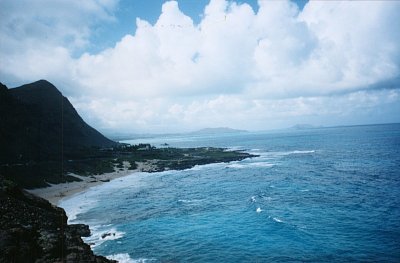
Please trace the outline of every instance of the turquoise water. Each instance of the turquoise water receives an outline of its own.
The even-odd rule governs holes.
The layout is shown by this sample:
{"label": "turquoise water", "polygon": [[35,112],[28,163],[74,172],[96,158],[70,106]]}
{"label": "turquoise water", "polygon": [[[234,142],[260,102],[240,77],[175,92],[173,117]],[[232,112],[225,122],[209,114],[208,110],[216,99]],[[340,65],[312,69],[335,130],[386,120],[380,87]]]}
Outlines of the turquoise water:
{"label": "turquoise water", "polygon": [[215,136],[179,136],[147,139],[133,142],[149,142],[157,146],[165,142],[175,147],[210,146],[226,147],[243,150],[261,155],[259,157],[231,163],[206,165],[183,171],[170,171],[150,174],[138,173],[93,188],[61,203],[69,215],[72,223],[83,222],[89,224],[94,235],[86,240],[93,248],[96,253],[127,262],[345,262],[353,261],[368,262],[400,262],[400,124],[387,125],[343,127],[281,132],[230,134]]}

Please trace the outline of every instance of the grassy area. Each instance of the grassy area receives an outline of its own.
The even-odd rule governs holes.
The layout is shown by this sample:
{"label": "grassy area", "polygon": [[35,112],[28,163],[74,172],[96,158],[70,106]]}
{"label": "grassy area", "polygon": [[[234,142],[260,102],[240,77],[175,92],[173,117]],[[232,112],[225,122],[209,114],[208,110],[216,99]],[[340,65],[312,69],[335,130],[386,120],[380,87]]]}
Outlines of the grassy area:
{"label": "grassy area", "polygon": [[65,153],[63,161],[33,162],[24,163],[4,164],[0,165],[0,174],[6,178],[14,181],[24,188],[34,188],[47,186],[49,182],[51,184],[80,180],[67,174],[73,173],[85,176],[107,173],[124,168],[123,162],[130,162],[130,169],[134,169],[137,167],[136,162],[145,162],[152,161],[156,168],[152,171],[162,171],[168,169],[180,170],[189,168],[198,165],[221,162],[227,162],[240,160],[254,156],[247,153],[236,151],[227,151],[222,148],[212,148],[208,147],[196,148],[156,148],[148,144],[141,144],[137,145],[122,145],[118,147],[106,149],[92,148],[85,148]]}

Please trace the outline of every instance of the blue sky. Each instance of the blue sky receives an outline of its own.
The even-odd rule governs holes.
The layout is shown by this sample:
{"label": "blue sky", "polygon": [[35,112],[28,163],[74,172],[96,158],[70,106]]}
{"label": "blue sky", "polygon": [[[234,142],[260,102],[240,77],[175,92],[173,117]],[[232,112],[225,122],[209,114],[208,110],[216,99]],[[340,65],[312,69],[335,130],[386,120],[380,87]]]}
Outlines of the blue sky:
{"label": "blue sky", "polygon": [[325,126],[400,122],[400,30],[400,1],[285,1],[251,0],[245,1],[207,0],[149,1],[131,0],[58,0],[0,0],[0,81],[11,88],[40,79],[51,80],[69,99],[88,123],[106,133],[152,133],[190,131],[206,127],[228,127],[251,130],[265,130],[289,127],[301,123]]}
{"label": "blue sky", "polygon": [[[95,30],[95,34],[92,35],[90,41],[92,43],[86,51],[92,53],[97,53],[109,47],[113,47],[120,39],[128,33],[134,34],[136,27],[135,20],[137,16],[153,24],[156,22],[161,12],[162,6],[165,0],[149,0],[145,1],[141,0],[122,0],[114,12],[114,14],[117,19],[111,23],[99,25]],[[191,17],[196,25],[200,22],[204,8],[209,2],[209,0],[181,0],[177,1],[182,12]],[[237,3],[248,3],[256,12],[258,9],[258,5],[257,0],[242,0]],[[294,1],[301,10],[308,1],[309,0],[298,0]]]}

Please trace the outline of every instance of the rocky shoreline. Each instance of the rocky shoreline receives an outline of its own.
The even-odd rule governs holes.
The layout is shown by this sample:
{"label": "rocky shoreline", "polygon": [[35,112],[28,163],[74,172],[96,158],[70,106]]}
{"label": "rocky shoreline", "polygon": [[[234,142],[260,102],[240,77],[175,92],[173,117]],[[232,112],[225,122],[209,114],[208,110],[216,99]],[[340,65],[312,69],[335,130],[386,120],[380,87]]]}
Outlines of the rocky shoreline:
{"label": "rocky shoreline", "polygon": [[86,190],[91,187],[108,182],[111,180],[137,172],[146,172],[150,173],[171,170],[180,170],[189,169],[197,165],[201,165],[214,163],[238,161],[257,156],[245,152],[237,151],[228,151],[222,148],[214,148],[209,147],[205,148],[166,148],[162,149],[154,148],[150,150],[135,153],[136,161],[129,162],[124,160],[119,167],[113,167],[114,171],[97,174],[87,174],[84,176],[69,172],[68,176],[75,179],[73,181],[49,185],[48,187],[30,189],[27,191],[47,200],[51,203],[55,205],[62,199]]}
{"label": "rocky shoreline", "polygon": [[[102,263],[109,262],[117,262],[104,257],[95,255],[88,244],[84,243],[81,237],[91,236],[89,226],[81,224],[67,225],[68,218],[64,210],[55,205],[60,198],[78,192],[83,191],[93,185],[88,181],[82,180],[77,182],[55,185],[51,187],[27,191],[20,188],[12,181],[0,176],[0,262],[34,262],[38,263],[63,262],[69,263],[86,262]],[[130,171],[125,169],[121,172],[97,175],[96,183],[105,183],[110,180],[137,171],[157,172],[170,169],[179,170],[187,169],[199,164],[236,161],[255,156],[250,154],[236,152],[232,155],[214,157],[201,157],[194,160],[176,159],[166,162],[162,160],[153,160],[145,164],[140,163],[137,170]],[[78,187],[70,189],[75,183]]]}
{"label": "rocky shoreline", "polygon": [[67,217],[64,210],[51,204],[46,200],[29,193],[16,186],[13,182],[0,178],[0,262],[38,262],[45,263],[64,262],[68,263],[89,262],[103,263],[116,261],[106,259],[105,257],[94,255],[89,245],[85,244],[81,237],[90,235],[89,226],[80,224],[72,225],[67,225]]}

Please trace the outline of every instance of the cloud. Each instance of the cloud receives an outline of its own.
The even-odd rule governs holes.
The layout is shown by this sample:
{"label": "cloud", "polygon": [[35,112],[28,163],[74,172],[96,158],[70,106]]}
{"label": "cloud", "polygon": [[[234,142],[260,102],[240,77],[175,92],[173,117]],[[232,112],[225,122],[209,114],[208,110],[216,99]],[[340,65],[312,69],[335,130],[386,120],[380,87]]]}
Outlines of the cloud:
{"label": "cloud", "polygon": [[69,83],[69,79],[73,78],[73,67],[76,62],[75,57],[89,46],[92,28],[99,23],[115,19],[112,14],[117,5],[117,0],[87,0],[83,1],[75,0],[60,0],[56,1],[42,0],[33,1],[25,0],[0,0],[0,15],[1,19],[0,28],[0,55],[1,59],[0,66],[0,73],[3,78],[8,78],[12,82],[19,82],[34,81],[38,79],[47,78],[57,83]]}
{"label": "cloud", "polygon": [[127,35],[113,48],[96,55],[85,54],[79,61],[78,71],[85,87],[113,92],[118,84],[122,96],[183,96],[203,94],[243,94],[255,97],[275,98],[322,95],[364,87],[399,75],[399,34],[397,29],[400,25],[396,18],[397,13],[400,9],[400,4],[396,2],[374,2],[358,3],[336,2],[309,2],[301,13],[294,3],[283,1],[259,1],[260,9],[256,15],[249,5],[219,0],[212,0],[206,7],[200,24],[194,25],[192,20],[180,11],[177,2],[168,2],[163,5],[162,12],[154,26],[137,18],[137,30],[135,35]]}
{"label": "cloud", "polygon": [[[400,9],[400,4],[396,2],[378,2],[367,3],[341,2],[330,2],[323,6],[321,2],[316,2],[306,6],[301,16],[320,43],[319,48],[308,65],[314,70],[320,69],[327,71],[333,67],[332,71],[336,71],[331,81],[338,84],[329,85],[328,90],[346,89],[350,90],[362,86],[367,86],[381,81],[399,76],[400,53],[399,46],[396,42],[400,35],[398,29],[400,22],[396,18]],[[316,70],[316,75],[324,76],[322,72]]]}
{"label": "cloud", "polygon": [[[211,0],[204,10],[201,21],[197,24],[180,10],[177,1],[163,3],[161,14],[155,24],[136,18],[137,29],[134,34],[128,34],[112,47],[95,54],[86,53],[76,56],[76,52],[88,46],[92,29],[96,23],[116,19],[112,14],[117,5],[117,1],[85,1],[81,9],[77,9],[77,1],[59,1],[60,5],[42,0],[29,5],[35,11],[44,3],[48,4],[51,11],[44,9],[25,18],[13,1],[2,1],[13,15],[1,14],[8,21],[0,26],[2,37],[0,71],[1,75],[20,80],[47,78],[58,84],[77,106],[78,110],[94,125],[106,129],[160,131],[199,128],[207,126],[230,126],[259,129],[286,126],[291,123],[308,121],[321,124],[327,117],[339,124],[345,118],[373,122],[380,118],[361,114],[363,110],[398,105],[398,95],[400,66],[399,19],[400,3],[395,1],[340,2],[332,1],[326,2],[312,1],[307,3],[302,11],[291,1],[260,1],[257,13],[247,4],[221,0]],[[391,88],[375,89],[382,83],[391,83]],[[392,117],[397,106],[384,110]]]}
{"label": "cloud", "polygon": [[14,44],[25,45],[29,43],[40,45],[50,45],[63,46],[69,49],[73,49],[83,47],[88,44],[88,39],[90,35],[90,27],[97,22],[107,20],[113,20],[114,18],[111,14],[116,7],[117,0],[100,0],[102,1],[91,0],[82,1],[76,0],[60,0],[56,1],[42,0],[33,1],[25,0],[0,0],[2,21],[1,25],[2,41],[8,41]]}
{"label": "cloud", "polygon": [[117,101],[112,99],[90,100],[71,100],[80,112],[91,113],[84,116],[88,121],[93,123],[105,130],[119,131],[162,132],[191,131],[209,126],[227,126],[242,129],[258,130],[288,127],[297,123],[308,123],[328,126],[372,123],[393,122],[393,113],[398,113],[400,109],[400,89],[385,89],[369,91],[356,91],[351,93],[329,96],[302,97],[279,99],[247,99],[237,95],[221,95],[210,98],[199,99],[182,102],[171,101],[163,98],[141,100]]}

